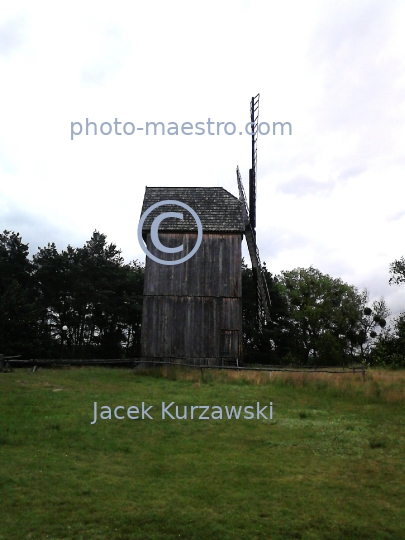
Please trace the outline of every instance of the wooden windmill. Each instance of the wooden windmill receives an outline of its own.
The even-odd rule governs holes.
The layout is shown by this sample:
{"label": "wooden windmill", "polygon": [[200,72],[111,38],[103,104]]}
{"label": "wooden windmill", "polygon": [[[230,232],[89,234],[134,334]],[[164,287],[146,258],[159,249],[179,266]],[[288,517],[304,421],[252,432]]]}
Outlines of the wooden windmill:
{"label": "wooden windmill", "polygon": [[[242,239],[245,234],[252,263],[253,272],[257,287],[259,329],[270,320],[270,297],[263,273],[256,241],[256,187],[258,112],[258,95],[251,102],[252,140],[252,167],[250,171],[250,201],[248,206],[240,174],[237,168],[239,200],[223,188],[205,187],[156,187],[146,188],[141,215],[147,214],[141,225],[141,240],[146,244],[149,255],[146,260],[141,343],[141,356],[146,360],[157,362],[174,362],[198,364],[237,364],[242,352],[242,298],[241,247]],[[172,203],[178,201],[195,211],[202,223],[202,243],[193,256],[180,264],[173,262],[182,258],[182,254],[178,251],[181,244],[186,253],[190,253],[196,245],[198,236],[197,225],[192,215],[185,213],[181,220],[173,215],[179,210]],[[158,222],[158,245],[153,240],[153,224],[162,212],[173,214]],[[163,253],[162,246],[172,251]],[[171,264],[161,264],[162,259]]]}
{"label": "wooden windmill", "polygon": [[[201,365],[216,365],[237,364],[242,352],[242,311],[241,244],[245,226],[240,200],[224,189],[217,187],[146,187],[142,215],[153,205],[161,201],[180,201],[194,210],[201,220],[203,233],[201,244],[193,257],[180,264],[163,265],[150,258],[146,258],[141,343],[141,356],[146,360],[156,362],[176,362]],[[197,225],[191,215],[184,211],[184,219],[167,218],[159,224],[159,238],[164,247],[174,248],[183,244],[185,253],[191,252],[197,242]],[[161,253],[152,242],[152,221],[162,212],[179,211],[177,206],[166,204],[150,212],[142,227],[142,237],[151,254],[167,261],[174,261],[182,258],[182,253]]]}
{"label": "wooden windmill", "polygon": [[251,117],[251,131],[252,135],[251,148],[252,166],[249,172],[249,206],[248,206],[245,192],[239,168],[237,166],[237,180],[239,192],[239,197],[242,204],[242,209],[245,226],[245,235],[251,261],[254,280],[256,285],[257,295],[257,318],[260,332],[270,319],[270,310],[271,300],[260,259],[259,252],[256,240],[256,208],[257,186],[257,144],[258,128],[259,106],[259,94],[251,99],[250,115]]}

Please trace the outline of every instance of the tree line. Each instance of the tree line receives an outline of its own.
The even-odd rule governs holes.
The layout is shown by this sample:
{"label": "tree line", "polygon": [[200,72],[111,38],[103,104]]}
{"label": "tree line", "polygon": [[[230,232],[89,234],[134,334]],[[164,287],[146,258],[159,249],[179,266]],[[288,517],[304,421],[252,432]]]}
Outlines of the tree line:
{"label": "tree line", "polygon": [[[83,247],[58,251],[54,242],[41,249],[30,259],[28,247],[19,234],[6,230],[0,236],[0,353],[7,355],[20,355],[24,358],[58,358],[63,354],[64,358],[132,358],[140,355],[144,266],[136,260],[126,265],[120,251],[115,244],[108,244],[106,235],[96,231]],[[370,304],[368,293],[312,268],[299,268],[273,275],[263,266],[272,301],[270,321],[258,331],[256,287],[252,269],[242,262],[242,276],[243,349],[245,362],[303,365],[340,365],[360,361],[372,364],[405,367],[405,312],[395,319],[391,328],[386,321],[390,313],[383,298]],[[390,265],[391,284],[398,285],[405,282],[405,259],[401,258]]]}
{"label": "tree line", "polygon": [[137,261],[125,264],[117,245],[107,243],[106,235],[95,232],[82,248],[74,248],[69,245],[66,250],[58,251],[53,243],[41,249],[30,260],[28,256],[28,245],[23,243],[19,233],[4,231],[0,238],[0,350],[4,354],[18,354],[30,358],[57,358],[61,355],[63,344],[65,357],[86,358],[108,358],[137,357],[140,351],[140,333],[142,317],[142,301],[144,269]]}
{"label": "tree line", "polygon": [[[371,365],[405,367],[405,312],[394,319],[391,326],[386,324],[390,313],[383,297],[370,303],[368,290],[360,291],[355,287],[321,272],[313,267],[284,271],[279,275],[273,276],[264,265],[264,272],[272,301],[270,310],[271,320],[260,333],[255,319],[256,307],[256,293],[252,270],[245,265],[242,270],[244,351],[245,355],[250,361],[260,363],[261,358],[265,357],[275,363],[308,366],[346,365],[359,362]],[[391,284],[398,284],[405,281],[405,261],[401,259],[390,266]]]}

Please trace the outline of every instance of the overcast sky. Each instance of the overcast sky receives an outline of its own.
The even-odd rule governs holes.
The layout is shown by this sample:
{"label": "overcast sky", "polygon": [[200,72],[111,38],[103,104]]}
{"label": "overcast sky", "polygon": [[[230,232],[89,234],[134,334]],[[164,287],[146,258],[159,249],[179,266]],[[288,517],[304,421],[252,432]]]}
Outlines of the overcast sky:
{"label": "overcast sky", "polygon": [[[0,11],[1,120],[0,125],[0,229],[19,231],[32,254],[53,240],[59,248],[82,246],[96,228],[121,249],[126,261],[145,260],[136,236],[145,186],[221,186],[238,196],[235,171],[238,164],[247,189],[250,160],[250,138],[239,134],[249,120],[249,99],[260,92],[260,122],[290,122],[293,131],[259,136],[257,234],[261,256],[272,273],[313,265],[324,273],[370,291],[371,300],[384,296],[394,316],[405,309],[405,287],[389,286],[389,264],[405,254],[405,74],[405,1],[247,1],[143,2],[131,1],[8,2]],[[237,125],[236,135],[147,135],[139,129],[132,135],[101,135],[100,124],[116,120],[141,127],[150,122],[228,122]],[[83,134],[71,140],[71,122],[85,123],[87,118],[98,125],[98,136]]]}

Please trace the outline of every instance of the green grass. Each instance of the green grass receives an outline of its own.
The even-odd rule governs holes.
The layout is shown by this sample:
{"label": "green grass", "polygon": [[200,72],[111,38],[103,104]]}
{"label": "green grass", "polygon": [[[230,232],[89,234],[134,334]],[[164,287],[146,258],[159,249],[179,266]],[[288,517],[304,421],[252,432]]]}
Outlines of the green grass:
{"label": "green grass", "polygon": [[[132,539],[147,540],[186,540],[405,539],[405,372],[368,372],[366,383],[354,375],[265,374],[255,373],[249,375],[205,372],[200,385],[197,381],[200,372],[161,371],[153,374],[116,369],[84,368],[80,369],[42,370],[28,375],[26,369],[0,375],[0,540],[116,540]],[[251,405],[273,401],[273,420],[184,420],[160,420],[161,401],[174,401],[179,405]],[[93,426],[93,401],[112,407],[138,405],[143,401],[154,406],[154,420],[100,420]]]}

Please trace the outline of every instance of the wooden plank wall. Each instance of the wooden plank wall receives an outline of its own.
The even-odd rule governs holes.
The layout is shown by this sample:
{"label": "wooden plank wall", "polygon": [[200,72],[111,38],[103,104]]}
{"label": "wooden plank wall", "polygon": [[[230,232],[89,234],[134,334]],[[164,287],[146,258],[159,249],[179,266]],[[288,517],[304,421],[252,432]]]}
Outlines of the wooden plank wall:
{"label": "wooden plank wall", "polygon": [[[196,254],[186,262],[170,266],[160,264],[147,258],[146,265],[144,295],[208,296],[241,297],[241,235],[235,234],[204,234],[202,243]],[[147,246],[151,253],[165,260],[178,260],[194,247],[197,237],[196,233],[160,233],[159,237],[162,244],[168,247],[174,247],[182,244],[186,246],[184,253],[176,254],[163,254],[154,247],[148,234]]]}
{"label": "wooden plank wall", "polygon": [[[168,358],[208,359],[210,364],[218,360],[223,356],[234,356],[236,350],[240,357],[242,338],[241,274],[241,234],[205,234],[200,248],[190,260],[178,265],[168,266],[157,263],[148,258],[146,264],[141,347],[143,358]],[[159,237],[164,246],[173,247],[184,243],[186,247],[185,253],[189,252],[195,244],[197,236],[195,233],[159,233]],[[148,250],[163,259],[162,253],[157,251],[152,244],[148,235]],[[182,254],[165,254],[167,260],[179,259]],[[224,352],[224,343],[229,343],[229,353]],[[224,331],[231,331],[224,339]]]}

